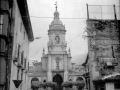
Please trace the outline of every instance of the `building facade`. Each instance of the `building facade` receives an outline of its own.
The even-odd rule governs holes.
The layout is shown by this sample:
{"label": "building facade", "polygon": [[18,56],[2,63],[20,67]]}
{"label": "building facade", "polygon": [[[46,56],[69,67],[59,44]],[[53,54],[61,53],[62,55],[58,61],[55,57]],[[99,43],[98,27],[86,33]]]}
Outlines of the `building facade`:
{"label": "building facade", "polygon": [[[24,85],[27,85],[27,73],[26,73],[28,69],[28,62],[29,42],[33,41],[34,37],[33,36],[29,14],[26,0],[18,1],[20,0],[0,0],[0,90],[16,90],[16,88],[13,82],[13,80],[22,80],[22,81],[21,85],[19,89],[22,90],[27,90],[26,86]],[[24,16],[26,17],[23,17]]]}
{"label": "building facade", "polygon": [[[59,14],[60,13],[56,10],[54,13],[54,19],[49,26],[48,35],[49,39],[48,44],[48,50],[47,54],[45,54],[45,50],[43,47],[43,53],[41,58],[41,62],[34,63],[34,66],[30,67],[29,74],[29,76],[28,83],[29,81],[28,90],[31,88],[31,80],[33,80],[33,78],[39,78],[36,80],[43,81],[50,81],[55,82],[59,85],[61,86],[62,83],[71,79],[73,81],[75,81],[80,77],[84,78],[81,76],[83,73],[79,65],[78,66],[71,62],[72,56],[71,58],[71,54],[70,47],[68,51],[66,50],[67,46],[67,41],[66,43],[65,36],[66,32],[65,27],[60,19]],[[60,90],[62,90],[61,88]]]}
{"label": "building facade", "polygon": [[83,76],[85,79],[86,86],[85,84],[85,86],[86,90],[90,90],[90,77],[89,73],[90,75],[89,68],[89,56],[88,53],[85,61],[82,65],[84,68],[84,72]]}
{"label": "building facade", "polygon": [[118,26],[120,23],[120,21],[118,20],[102,20],[92,19],[88,19],[87,22],[88,43],[89,55],[89,63],[90,81],[90,86],[91,86],[90,90],[118,90],[120,89],[119,85],[120,86],[119,82],[120,80],[120,46],[120,28]]}
{"label": "building facade", "polygon": [[12,47],[11,48],[12,44],[12,39],[11,32],[12,34],[11,25],[11,20],[12,10],[12,6],[13,0],[0,0],[0,90],[8,90],[9,86],[9,85],[10,76],[9,78],[10,73],[9,75],[10,71],[9,73],[10,69],[10,62]]}

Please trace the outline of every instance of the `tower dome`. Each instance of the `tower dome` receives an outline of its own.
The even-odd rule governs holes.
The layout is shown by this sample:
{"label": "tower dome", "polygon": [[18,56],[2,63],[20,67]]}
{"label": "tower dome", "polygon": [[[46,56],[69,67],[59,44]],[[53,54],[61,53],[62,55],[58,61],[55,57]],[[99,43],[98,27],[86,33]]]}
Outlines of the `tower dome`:
{"label": "tower dome", "polygon": [[54,13],[54,19],[51,23],[51,25],[63,25],[62,21],[59,19],[59,13],[60,12],[56,11]]}
{"label": "tower dome", "polygon": [[59,17],[59,12],[57,10],[57,3],[55,4],[56,6],[56,11],[54,13],[54,19],[51,23],[51,25],[49,25],[49,30],[65,30],[65,27]]}
{"label": "tower dome", "polygon": [[54,30],[58,30],[58,29],[62,30],[66,28],[64,27],[62,22],[59,17],[59,12],[56,10],[54,13],[54,20],[51,22],[50,29]]}
{"label": "tower dome", "polygon": [[56,19],[52,21],[51,24],[52,25],[63,25],[62,21],[60,20],[56,20]]}

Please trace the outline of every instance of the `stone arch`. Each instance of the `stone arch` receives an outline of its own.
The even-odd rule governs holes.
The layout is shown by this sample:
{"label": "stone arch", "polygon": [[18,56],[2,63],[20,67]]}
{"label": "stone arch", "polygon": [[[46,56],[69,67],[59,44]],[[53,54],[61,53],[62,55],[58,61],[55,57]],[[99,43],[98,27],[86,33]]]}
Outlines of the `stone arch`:
{"label": "stone arch", "polygon": [[64,73],[63,72],[61,73],[54,72],[56,73],[53,73],[52,77],[53,79],[55,75],[59,74],[62,78],[63,80],[64,76]]}
{"label": "stone arch", "polygon": [[34,81],[38,81],[40,80],[36,77],[33,77],[31,80],[31,89]]}
{"label": "stone arch", "polygon": [[61,83],[62,85],[63,80],[62,76],[60,74],[56,74],[53,78],[53,82]]}
{"label": "stone arch", "polygon": [[43,82],[46,82],[46,79],[44,79]]}
{"label": "stone arch", "polygon": [[53,78],[53,82],[56,82],[57,84],[57,85],[54,90],[62,90],[62,88],[61,84],[63,83],[63,79],[61,75],[60,74],[56,74]]}
{"label": "stone arch", "polygon": [[31,84],[32,82],[33,81],[38,81],[40,80],[36,77],[33,77],[31,80]]}
{"label": "stone arch", "polygon": [[71,77],[69,80],[70,81],[72,81]]}
{"label": "stone arch", "polygon": [[85,78],[82,76],[80,76],[76,78],[76,81],[83,81],[81,80],[85,81]]}

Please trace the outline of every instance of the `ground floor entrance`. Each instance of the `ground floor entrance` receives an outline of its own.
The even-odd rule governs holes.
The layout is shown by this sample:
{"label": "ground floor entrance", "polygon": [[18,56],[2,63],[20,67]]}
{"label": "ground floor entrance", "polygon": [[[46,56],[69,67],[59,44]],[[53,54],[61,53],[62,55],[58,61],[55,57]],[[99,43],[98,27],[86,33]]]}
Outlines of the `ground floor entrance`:
{"label": "ground floor entrance", "polygon": [[53,82],[56,82],[57,84],[57,86],[53,89],[56,90],[63,90],[61,84],[63,83],[63,79],[61,75],[60,74],[56,74],[53,78]]}

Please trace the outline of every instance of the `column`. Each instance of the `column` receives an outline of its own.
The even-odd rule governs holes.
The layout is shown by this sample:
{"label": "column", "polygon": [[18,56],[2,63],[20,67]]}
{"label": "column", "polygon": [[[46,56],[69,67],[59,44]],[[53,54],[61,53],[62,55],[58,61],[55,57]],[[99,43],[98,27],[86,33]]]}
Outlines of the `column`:
{"label": "column", "polygon": [[65,63],[64,70],[64,82],[67,81],[68,81],[68,65],[67,67],[68,64],[66,55],[64,55],[64,65]]}
{"label": "column", "polygon": [[64,82],[67,81],[68,81],[68,71],[65,71],[64,74]]}
{"label": "column", "polygon": [[48,55],[48,66],[47,79],[48,81],[52,81],[52,77],[51,66],[51,57],[52,56]]}

